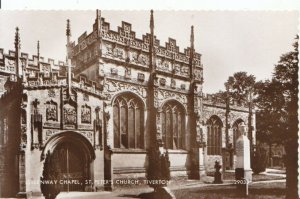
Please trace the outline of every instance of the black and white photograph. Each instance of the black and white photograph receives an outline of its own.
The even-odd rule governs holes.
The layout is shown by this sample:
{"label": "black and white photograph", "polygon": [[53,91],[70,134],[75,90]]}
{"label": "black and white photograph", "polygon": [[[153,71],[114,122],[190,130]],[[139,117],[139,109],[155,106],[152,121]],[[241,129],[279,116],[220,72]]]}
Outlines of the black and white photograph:
{"label": "black and white photograph", "polygon": [[209,198],[298,199],[298,73],[299,11],[197,10],[107,10],[99,8],[86,10],[0,10],[0,198],[89,199],[128,199],[132,198],[151,199],[204,199]]}

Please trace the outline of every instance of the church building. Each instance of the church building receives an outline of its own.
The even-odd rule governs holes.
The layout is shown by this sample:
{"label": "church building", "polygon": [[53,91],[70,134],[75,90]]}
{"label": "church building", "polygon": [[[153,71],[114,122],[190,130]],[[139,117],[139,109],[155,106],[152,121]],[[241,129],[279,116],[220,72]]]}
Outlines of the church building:
{"label": "church building", "polygon": [[[249,106],[233,103],[227,104],[213,95],[206,95],[202,92],[204,67],[201,60],[202,55],[194,50],[194,26],[191,27],[190,42],[184,50],[180,51],[175,39],[170,38],[163,46],[155,35],[154,20],[153,12],[151,10],[149,32],[138,39],[130,23],[122,22],[117,31],[111,30],[108,22],[101,16],[101,12],[97,10],[96,17],[92,32],[84,32],[76,41],[72,41],[70,21],[68,19],[66,33],[67,39],[66,50],[67,58],[65,62],[57,62],[51,59],[46,60],[40,54],[38,42],[37,47],[37,54],[31,56],[21,51],[20,37],[22,30],[16,29],[14,50],[0,49],[0,140],[0,197],[42,195],[45,175],[61,182],[73,180],[80,183],[61,183],[53,185],[61,191],[92,191],[113,190],[113,180],[127,178],[145,178],[149,164],[148,152],[150,148],[157,145],[167,151],[170,163],[171,178],[179,176],[197,179],[214,170],[215,161],[219,161],[224,170],[235,169],[235,141],[238,136],[237,127],[240,122],[251,123],[249,138],[255,145],[255,112],[249,112]],[[66,44],[61,44],[62,49]]]}

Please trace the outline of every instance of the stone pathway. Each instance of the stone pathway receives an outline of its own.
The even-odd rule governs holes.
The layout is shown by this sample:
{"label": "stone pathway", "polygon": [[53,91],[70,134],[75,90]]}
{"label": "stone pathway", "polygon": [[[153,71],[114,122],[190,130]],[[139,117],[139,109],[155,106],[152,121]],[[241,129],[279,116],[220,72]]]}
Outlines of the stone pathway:
{"label": "stone pathway", "polygon": [[[58,195],[56,199],[99,199],[97,198],[106,199],[127,199],[140,198],[139,195],[144,194],[150,193],[154,190],[148,186],[143,184],[143,185],[134,186],[128,187],[115,187],[114,192],[68,192],[70,193],[63,192]],[[199,182],[199,180],[172,180],[168,186],[172,191],[183,189],[191,189],[203,187],[207,187],[224,186],[233,185],[234,180],[224,180],[224,184],[212,184],[213,177],[207,176],[202,178]],[[278,182],[285,182],[285,179],[279,179],[277,180],[267,180],[257,181],[250,183],[256,186],[261,186],[258,184],[262,184]],[[262,174],[267,175],[272,175],[280,177],[285,177],[285,174],[281,173],[284,171],[279,171],[281,172],[270,170],[266,170],[268,171]]]}

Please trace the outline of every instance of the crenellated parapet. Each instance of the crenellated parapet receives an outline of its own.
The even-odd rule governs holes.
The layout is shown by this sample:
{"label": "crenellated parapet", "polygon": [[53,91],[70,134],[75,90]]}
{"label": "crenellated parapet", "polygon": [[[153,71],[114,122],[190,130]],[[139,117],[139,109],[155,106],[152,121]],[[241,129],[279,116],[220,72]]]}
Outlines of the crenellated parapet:
{"label": "crenellated parapet", "polygon": [[[135,33],[132,29],[132,24],[123,21],[121,27],[116,31],[110,29],[110,24],[103,18],[101,18],[101,26],[100,30],[94,26],[94,30],[90,34],[84,33],[78,38],[77,44],[74,42],[70,44],[72,50],[70,54],[71,56],[72,62],[75,66],[75,72],[76,74],[83,70],[94,61],[97,61],[97,58],[101,58],[106,62],[111,62],[137,68],[143,70],[149,70],[150,38],[150,34],[148,33],[142,36],[142,39],[136,37]],[[181,51],[177,45],[175,39],[169,38],[168,42],[166,42],[164,46],[160,44],[160,42],[154,35],[154,54],[156,55],[156,59],[155,63],[157,72],[166,75],[171,75],[184,78],[189,78],[190,74],[189,63],[190,65],[190,55],[191,48],[189,47]],[[201,53],[194,53],[193,63],[195,67],[195,72],[194,72],[196,81],[203,82],[203,66],[201,62]]]}
{"label": "crenellated parapet", "polygon": [[[37,73],[35,72],[41,72],[46,73],[63,71],[62,69],[66,66],[65,62],[61,61],[59,61],[55,62],[55,60],[50,58],[46,60],[45,58],[37,55],[34,55],[30,56],[26,53],[21,53],[20,59],[19,62],[23,68],[23,72],[24,72],[33,76]],[[13,51],[9,50],[7,54],[4,50],[4,49],[0,48],[0,71],[3,75],[7,75],[16,74],[16,58],[15,51]]]}
{"label": "crenellated parapet", "polygon": [[[23,78],[23,84],[25,88],[30,90],[33,89],[40,89],[60,87],[66,87],[68,84],[67,80],[67,76],[62,76],[57,72],[44,73],[42,72],[37,72],[33,74],[35,75],[26,74],[25,78]],[[102,92],[102,85],[96,82],[86,79],[88,78],[84,75],[80,75],[76,78],[72,78],[72,82],[71,84],[72,88],[81,90],[82,91],[87,93],[96,95],[102,97],[103,97]]]}
{"label": "crenellated parapet", "polygon": [[[223,108],[225,109],[226,107],[226,103],[225,99],[224,99],[217,95],[213,94],[203,94],[202,101],[203,99],[203,105],[213,106]],[[231,99],[229,105],[230,109],[238,110],[246,112],[248,112],[248,104],[246,103],[238,103],[238,101],[236,100]]]}

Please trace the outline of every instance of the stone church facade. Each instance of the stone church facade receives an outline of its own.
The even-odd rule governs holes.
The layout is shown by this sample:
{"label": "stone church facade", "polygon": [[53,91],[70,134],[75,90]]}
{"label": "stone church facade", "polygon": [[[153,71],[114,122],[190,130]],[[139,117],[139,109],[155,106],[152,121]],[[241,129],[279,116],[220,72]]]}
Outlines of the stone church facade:
{"label": "stone church facade", "polygon": [[[92,33],[83,33],[76,42],[72,42],[69,20],[67,26],[67,62],[57,62],[50,59],[46,61],[40,56],[38,43],[37,55],[31,56],[21,52],[19,30],[16,31],[15,42],[15,50],[6,53],[0,48],[0,86],[3,91],[0,101],[0,162],[1,188],[0,193],[3,197],[19,195],[42,195],[41,179],[47,172],[51,172],[57,180],[67,180],[74,179],[84,183],[69,185],[60,185],[60,191],[98,191],[112,188],[111,183],[95,183],[104,180],[112,180],[129,177],[145,177],[147,168],[149,164],[147,152],[154,144],[159,143],[161,147],[168,151],[170,163],[171,176],[189,176],[196,169],[200,177],[213,170],[215,161],[220,161],[224,169],[234,169],[234,144],[237,137],[237,125],[243,121],[247,124],[249,120],[249,111],[245,105],[230,104],[230,113],[223,102],[211,95],[202,94],[203,74],[203,66],[201,62],[201,55],[194,50],[193,26],[191,32],[191,45],[181,52],[176,44],[176,40],[170,38],[163,47],[154,34],[154,18],[151,12],[150,31],[140,39],[136,37],[131,25],[123,21],[117,32],[112,30],[98,10]],[[231,157],[225,149],[232,144]],[[255,113],[250,119],[255,127]],[[255,144],[255,129],[252,128],[253,141]]]}

